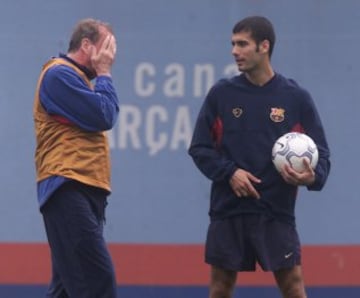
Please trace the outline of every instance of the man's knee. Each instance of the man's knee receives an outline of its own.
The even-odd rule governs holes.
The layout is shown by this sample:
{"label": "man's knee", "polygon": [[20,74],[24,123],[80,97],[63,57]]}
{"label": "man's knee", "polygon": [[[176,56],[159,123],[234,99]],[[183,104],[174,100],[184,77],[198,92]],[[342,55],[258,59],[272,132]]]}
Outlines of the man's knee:
{"label": "man's knee", "polygon": [[302,275],[301,268],[300,266],[295,266],[294,268],[281,270],[273,273],[275,277],[280,290],[284,298],[306,298],[305,288]]}
{"label": "man's knee", "polygon": [[228,298],[232,297],[232,293],[235,285],[237,273],[234,271],[227,270],[219,268],[212,266],[211,271],[210,293],[209,297],[212,298]]}
{"label": "man's knee", "polygon": [[294,279],[293,282],[290,282],[280,287],[280,289],[284,298],[306,298],[305,290],[304,287],[303,282],[296,279]]}

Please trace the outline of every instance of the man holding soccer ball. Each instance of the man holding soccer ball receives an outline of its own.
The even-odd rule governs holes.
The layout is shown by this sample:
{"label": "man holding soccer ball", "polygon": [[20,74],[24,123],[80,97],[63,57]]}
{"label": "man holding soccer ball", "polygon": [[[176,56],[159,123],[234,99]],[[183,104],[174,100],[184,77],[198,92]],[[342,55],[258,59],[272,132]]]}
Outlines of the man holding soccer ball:
{"label": "man holding soccer ball", "polygon": [[[204,175],[212,181],[210,211],[210,222],[206,243],[205,261],[211,265],[210,298],[231,297],[236,281],[238,271],[254,271],[257,263],[266,271],[272,271],[283,297],[306,298],[301,267],[301,255],[300,242],[296,229],[294,211],[298,186],[304,185],[310,190],[321,190],[327,179],[330,170],[329,151],[323,127],[320,118],[310,94],[294,81],[286,78],[273,70],[270,60],[275,42],[274,28],[269,20],[260,16],[244,18],[234,26],[232,38],[232,52],[241,74],[232,78],[218,81],[210,90],[199,113],[189,151],[196,165]],[[303,132],[315,141],[319,154],[319,161],[314,169],[304,160],[305,170],[299,173],[286,164],[279,173],[272,163],[271,152],[275,141],[281,136],[290,132]]]}

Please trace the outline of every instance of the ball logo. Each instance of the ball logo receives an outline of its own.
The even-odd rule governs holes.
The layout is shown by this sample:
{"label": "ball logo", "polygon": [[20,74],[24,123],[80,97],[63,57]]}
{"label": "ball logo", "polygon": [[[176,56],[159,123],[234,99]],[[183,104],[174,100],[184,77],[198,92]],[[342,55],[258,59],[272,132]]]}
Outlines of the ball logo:
{"label": "ball logo", "polygon": [[238,118],[242,115],[243,111],[241,108],[233,108],[232,112],[235,117]]}
{"label": "ball logo", "polygon": [[270,117],[271,120],[275,122],[280,122],[284,121],[285,115],[285,110],[282,108],[271,108]]}

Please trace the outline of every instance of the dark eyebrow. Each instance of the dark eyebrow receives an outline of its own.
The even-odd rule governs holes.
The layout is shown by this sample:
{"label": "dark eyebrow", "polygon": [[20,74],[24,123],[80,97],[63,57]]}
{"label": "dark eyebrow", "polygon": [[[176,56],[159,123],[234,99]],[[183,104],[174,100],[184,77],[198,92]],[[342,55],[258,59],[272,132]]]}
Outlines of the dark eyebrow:
{"label": "dark eyebrow", "polygon": [[234,41],[232,40],[231,42],[232,46],[236,45],[243,46],[248,44],[248,41],[246,40],[238,40]]}

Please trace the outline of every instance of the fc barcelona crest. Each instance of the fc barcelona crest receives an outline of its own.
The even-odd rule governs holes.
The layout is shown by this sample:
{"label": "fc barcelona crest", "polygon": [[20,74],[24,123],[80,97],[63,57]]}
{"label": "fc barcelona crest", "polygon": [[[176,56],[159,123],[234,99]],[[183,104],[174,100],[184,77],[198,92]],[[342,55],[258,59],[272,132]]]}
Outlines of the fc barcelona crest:
{"label": "fc barcelona crest", "polygon": [[243,111],[241,108],[233,108],[232,112],[235,117],[238,118],[242,115]]}
{"label": "fc barcelona crest", "polygon": [[282,122],[284,120],[285,116],[285,110],[282,108],[271,108],[270,117],[271,120],[275,122]]}

